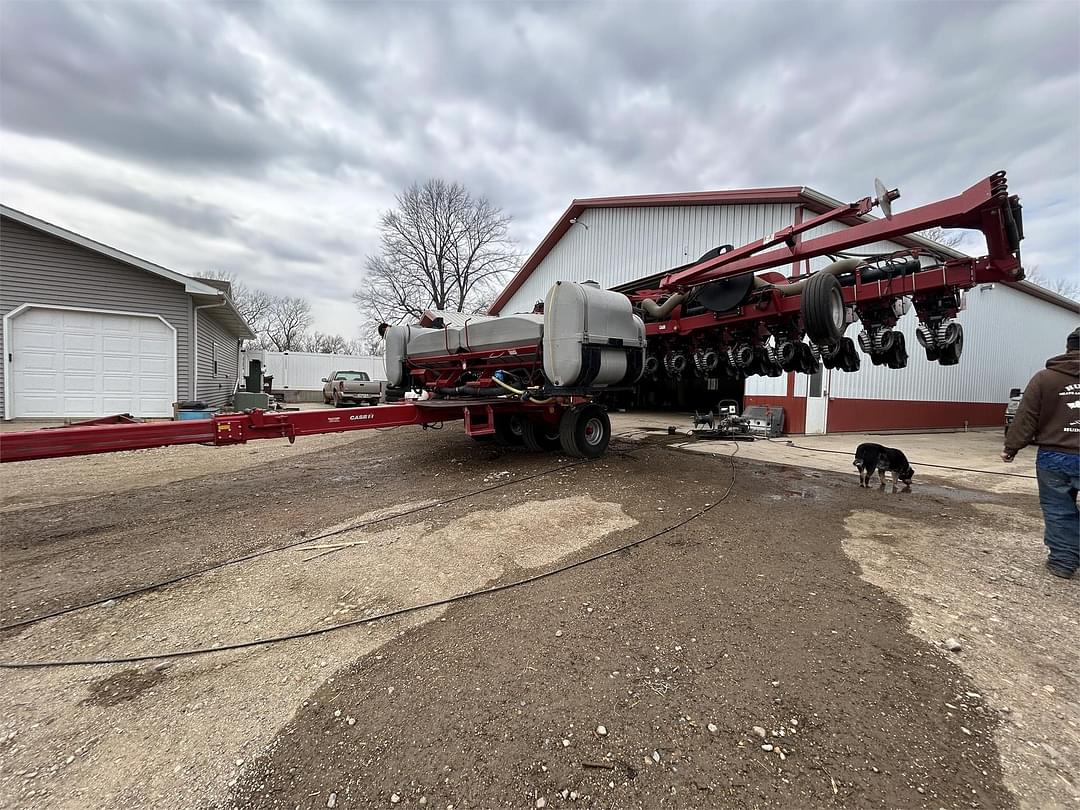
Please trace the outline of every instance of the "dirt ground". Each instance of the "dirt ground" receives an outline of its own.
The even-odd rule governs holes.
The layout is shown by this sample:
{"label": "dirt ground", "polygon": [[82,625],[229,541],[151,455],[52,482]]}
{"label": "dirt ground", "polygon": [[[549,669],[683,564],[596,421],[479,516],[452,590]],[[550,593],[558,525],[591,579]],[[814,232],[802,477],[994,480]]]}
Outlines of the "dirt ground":
{"label": "dirt ground", "polygon": [[[0,807],[562,807],[1077,807],[1080,763],[1076,583],[1044,575],[1037,506],[1020,478],[1005,491],[920,472],[910,497],[857,489],[853,474],[750,459],[755,452],[786,452],[776,445],[738,448],[730,496],[704,516],[634,548],[519,588],[331,633],[242,650],[132,664],[0,671]],[[621,438],[607,458],[586,463],[475,444],[451,427],[437,433],[408,429],[216,449],[193,447],[0,467],[4,623],[336,530],[339,534],[226,567],[161,590],[47,620],[3,634],[3,661],[96,658],[156,653],[311,630],[516,579],[654,534],[718,500],[732,483],[731,445],[710,445],[719,455],[663,446],[679,437]],[[628,433],[640,427],[632,413],[616,421]],[[942,648],[946,637],[960,639],[960,653]],[[308,547],[349,542],[338,550]]]}

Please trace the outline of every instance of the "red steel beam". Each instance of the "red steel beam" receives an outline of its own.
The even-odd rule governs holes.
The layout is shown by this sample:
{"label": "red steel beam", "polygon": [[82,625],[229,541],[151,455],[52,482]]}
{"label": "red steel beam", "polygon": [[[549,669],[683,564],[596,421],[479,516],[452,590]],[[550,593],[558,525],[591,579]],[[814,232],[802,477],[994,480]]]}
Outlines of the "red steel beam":
{"label": "red steel beam", "polygon": [[[896,296],[912,296],[917,298],[954,287],[967,288],[979,283],[1001,280],[989,259],[973,260],[955,261],[906,276],[841,287],[844,304],[857,306],[861,304]],[[741,327],[749,323],[772,319],[799,316],[801,309],[801,297],[797,295],[784,297],[774,289],[759,301],[747,304],[730,313],[709,313],[646,323],[647,336],[687,334],[704,329],[715,329],[719,326]]]}
{"label": "red steel beam", "polygon": [[[978,229],[986,235],[991,260],[998,271],[1015,276],[1021,263],[1007,248],[1003,207],[1009,205],[1003,172],[981,181],[955,197],[926,205],[883,219],[862,223],[838,232],[799,242],[792,239],[793,234],[817,226],[823,218],[834,219],[851,213],[853,208],[862,208],[867,200],[840,207],[800,225],[786,228],[767,238],[664,277],[660,284],[662,290],[684,289],[724,277],[763,270],[838,252],[876,241],[883,241],[935,227]],[[756,255],[748,255],[784,242],[781,248]]]}
{"label": "red steel beam", "polygon": [[266,412],[259,410],[244,413],[219,415],[209,419],[125,424],[76,426],[5,433],[0,435],[0,462],[7,462],[142,449],[185,444],[222,445],[240,443],[255,439],[282,438],[294,439],[298,436],[461,420],[464,413],[464,405],[456,402],[452,407],[410,402],[398,404],[342,409],[287,412]]}

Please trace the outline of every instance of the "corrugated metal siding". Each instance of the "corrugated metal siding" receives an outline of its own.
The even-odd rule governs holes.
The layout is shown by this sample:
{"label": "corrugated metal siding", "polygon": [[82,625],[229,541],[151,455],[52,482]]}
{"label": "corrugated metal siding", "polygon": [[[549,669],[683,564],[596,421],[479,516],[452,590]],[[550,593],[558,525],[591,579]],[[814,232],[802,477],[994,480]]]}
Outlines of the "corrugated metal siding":
{"label": "corrugated metal siding", "polygon": [[[851,374],[833,371],[830,395],[834,398],[850,398],[913,401],[944,401],[998,403],[1007,402],[1010,388],[1024,386],[1034,372],[1043,367],[1046,359],[1063,352],[1066,335],[1080,323],[1080,318],[1064,309],[1003,285],[983,285],[966,292],[965,307],[958,317],[965,329],[965,349],[959,364],[948,368],[928,361],[914,334],[917,321],[912,309],[900,322],[910,354],[909,366],[901,371],[873,365],[864,354],[861,370]],[[848,336],[855,338],[857,327],[849,327]],[[796,389],[801,395],[805,387]]]}
{"label": "corrugated metal siding", "polygon": [[196,398],[214,407],[222,407],[231,397],[234,387],[238,369],[237,340],[226,327],[213,317],[214,309],[205,309],[198,312],[198,344],[197,351],[198,373],[198,390]]}
{"label": "corrugated metal siding", "polygon": [[[0,317],[25,303],[31,303],[145,313],[159,315],[177,329],[177,347],[178,395],[181,400],[189,398],[191,378],[190,340],[191,316],[189,296],[180,285],[137,269],[4,218],[0,227]],[[0,372],[0,417],[2,417],[4,379]],[[0,333],[0,353],[6,351]]]}
{"label": "corrugated metal siding", "polygon": [[[787,392],[787,373],[779,377],[751,376],[746,379],[744,393],[749,396],[785,396]],[[801,382],[806,375],[797,375],[796,384],[796,391],[805,390],[805,383]]]}
{"label": "corrugated metal siding", "polygon": [[738,246],[772,233],[791,224],[794,218],[794,205],[765,205],[691,206],[586,209],[578,218],[580,224],[573,226],[502,309],[502,314],[530,312],[537,300],[542,300],[556,280],[596,281],[606,288],[691,262],[706,251],[722,244]]}
{"label": "corrugated metal siding", "polygon": [[322,379],[337,371],[349,370],[366,372],[372,380],[386,381],[383,356],[366,356],[293,352],[245,351],[244,374],[247,373],[247,363],[253,359],[261,360],[265,374],[274,376],[273,384],[274,390],[321,390],[323,386]]}

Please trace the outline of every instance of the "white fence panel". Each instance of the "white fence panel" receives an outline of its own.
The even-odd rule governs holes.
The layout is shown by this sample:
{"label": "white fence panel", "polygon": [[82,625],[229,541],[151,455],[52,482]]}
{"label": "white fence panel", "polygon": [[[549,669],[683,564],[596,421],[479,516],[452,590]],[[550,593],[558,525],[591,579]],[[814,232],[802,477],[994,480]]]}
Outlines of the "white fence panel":
{"label": "white fence panel", "polygon": [[273,389],[278,390],[321,390],[323,386],[322,379],[337,371],[353,371],[366,372],[372,380],[386,381],[383,357],[354,355],[259,351],[245,351],[246,358],[243,362],[246,373],[249,360],[257,359],[262,362],[264,374],[273,376]]}

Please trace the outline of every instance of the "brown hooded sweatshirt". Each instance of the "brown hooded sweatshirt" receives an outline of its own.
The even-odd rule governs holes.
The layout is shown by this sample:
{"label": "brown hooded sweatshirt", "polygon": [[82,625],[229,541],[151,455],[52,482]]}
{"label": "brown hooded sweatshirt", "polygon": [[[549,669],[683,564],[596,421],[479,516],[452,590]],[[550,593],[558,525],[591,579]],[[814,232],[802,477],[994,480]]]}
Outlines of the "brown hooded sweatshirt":
{"label": "brown hooded sweatshirt", "polygon": [[1045,369],[1036,373],[1028,384],[1005,439],[1005,451],[1012,455],[1031,444],[1056,452],[1080,453],[1080,352],[1074,350],[1048,360]]}

